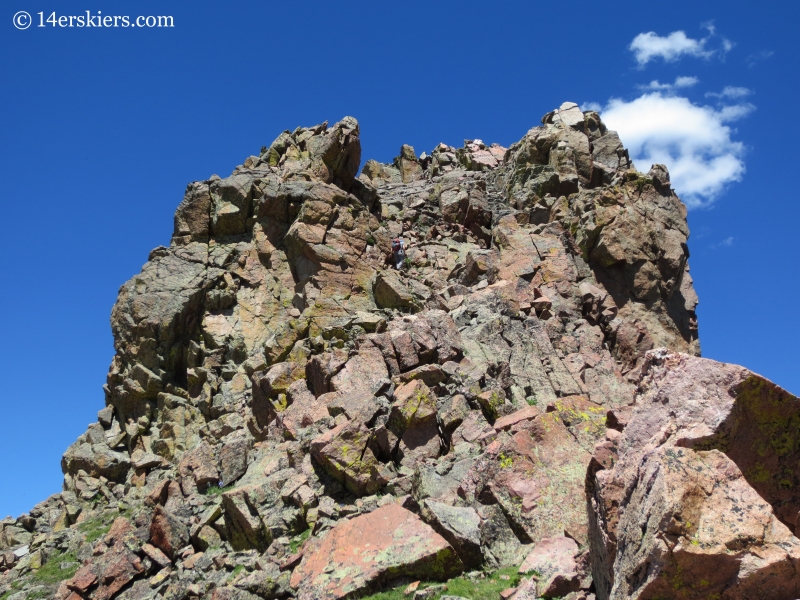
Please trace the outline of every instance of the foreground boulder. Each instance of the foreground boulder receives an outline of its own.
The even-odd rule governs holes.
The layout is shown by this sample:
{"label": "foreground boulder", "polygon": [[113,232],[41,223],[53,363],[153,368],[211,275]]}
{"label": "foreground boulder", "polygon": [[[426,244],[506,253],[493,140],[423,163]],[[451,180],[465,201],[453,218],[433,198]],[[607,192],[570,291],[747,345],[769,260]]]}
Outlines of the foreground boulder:
{"label": "foreground boulder", "polygon": [[585,574],[584,556],[582,556],[577,543],[573,539],[561,536],[541,540],[527,557],[520,567],[519,572],[524,575],[530,573],[536,575],[532,579],[534,588],[537,594],[546,598],[565,596],[580,589],[582,578]]}
{"label": "foreground boulder", "polygon": [[452,547],[418,517],[398,504],[388,504],[374,511],[338,525],[325,537],[311,545],[299,567],[292,574],[291,585],[298,589],[297,600],[331,600],[350,597],[368,590],[377,584],[401,577],[444,580],[461,572],[462,564]]}
{"label": "foreground boulder", "polygon": [[593,461],[587,480],[592,569],[598,599],[659,598],[719,598],[792,600],[800,596],[800,540],[795,535],[800,507],[797,434],[800,421],[800,400],[765,379],[741,367],[659,350],[647,353],[636,408],[618,446],[619,456],[614,468],[604,469],[598,460]]}

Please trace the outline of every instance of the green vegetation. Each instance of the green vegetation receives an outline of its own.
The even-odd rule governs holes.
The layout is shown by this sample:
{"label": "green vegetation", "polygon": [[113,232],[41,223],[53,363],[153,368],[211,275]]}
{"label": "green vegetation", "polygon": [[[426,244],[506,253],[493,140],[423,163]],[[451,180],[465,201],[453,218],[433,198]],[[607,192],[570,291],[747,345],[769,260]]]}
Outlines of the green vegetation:
{"label": "green vegetation", "polygon": [[511,468],[513,464],[513,458],[509,456],[507,457],[502,452],[499,456],[500,467],[504,469]]}
{"label": "green vegetation", "polygon": [[478,396],[478,401],[482,408],[485,416],[492,424],[498,417],[498,408],[504,404],[504,398],[499,395],[496,391],[492,391],[488,398],[484,398],[482,394]]}
{"label": "green vegetation", "polygon": [[87,520],[78,525],[78,530],[84,534],[86,542],[91,543],[103,536],[110,530],[111,523],[106,521],[105,517],[103,515]]}
{"label": "green vegetation", "polygon": [[233,581],[245,568],[243,565],[237,565],[232,571],[230,575],[228,576],[227,581],[229,583]]}
{"label": "green vegetation", "polygon": [[[507,567],[491,573],[486,573],[485,579],[478,579],[474,580],[465,576],[457,577],[446,582],[446,588],[433,595],[431,600],[437,600],[443,595],[451,595],[460,596],[474,600],[497,600],[501,591],[519,585],[520,577],[517,567]],[[409,597],[404,596],[405,584],[397,587],[366,596],[363,600],[405,600]],[[435,585],[435,582],[422,582],[418,589],[422,590],[431,585]],[[504,575],[508,579],[502,579]]]}
{"label": "green vegetation", "polygon": [[298,535],[293,538],[290,542],[289,546],[292,554],[295,554],[298,550],[305,542],[309,538],[311,534],[311,528],[309,528],[304,531]]}
{"label": "green vegetation", "polygon": [[569,426],[582,424],[583,431],[596,437],[604,434],[606,429],[606,422],[605,409],[599,406],[593,407],[587,407],[586,410],[581,410],[569,405],[561,400],[555,402],[555,408],[562,420]]}
{"label": "green vegetation", "polygon": [[215,485],[210,485],[203,493],[204,495],[209,496],[215,496],[220,495],[234,488],[236,484],[231,484],[224,487],[219,487]]}
{"label": "green vegetation", "polygon": [[538,400],[533,396],[527,396],[526,399],[527,403],[532,406],[537,406],[538,402]]}
{"label": "green vegetation", "polygon": [[377,243],[376,242],[375,238],[371,235],[369,236],[368,236],[366,241],[368,245],[373,246]]}
{"label": "green vegetation", "polygon": [[[77,572],[80,563],[74,553],[66,553],[53,555],[42,567],[33,573],[33,578],[36,583],[43,585],[53,585],[70,578]],[[61,569],[61,563],[76,563],[65,569]],[[35,596],[29,595],[28,598],[34,598]]]}

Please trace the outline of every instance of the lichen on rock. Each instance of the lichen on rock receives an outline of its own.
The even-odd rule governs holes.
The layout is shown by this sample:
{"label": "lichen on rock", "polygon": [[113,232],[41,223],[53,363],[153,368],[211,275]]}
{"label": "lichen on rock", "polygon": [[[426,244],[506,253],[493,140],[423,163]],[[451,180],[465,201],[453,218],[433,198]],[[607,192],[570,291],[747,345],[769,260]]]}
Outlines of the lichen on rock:
{"label": "lichen on rock", "polygon": [[[171,244],[152,251],[141,272],[121,287],[111,318],[116,350],[97,421],[63,454],[64,490],[20,517],[0,522],[0,596],[12,589],[32,590],[43,568],[64,576],[45,591],[55,598],[351,598],[407,578],[445,580],[469,569],[530,566],[543,577],[524,579],[514,598],[595,592],[598,598],[712,597],[757,598],[758,589],[770,589],[772,599],[797,597],[797,399],[747,371],[699,359],[696,296],[689,273],[686,212],[662,164],[637,173],[618,135],[606,128],[598,115],[566,102],[509,148],[468,139],[461,149],[440,143],[429,155],[404,144],[392,165],[367,160],[360,174],[360,127],[354,118],[285,132],[229,175],[190,184],[175,214]],[[399,270],[392,254],[392,239],[403,237],[407,252]]]}

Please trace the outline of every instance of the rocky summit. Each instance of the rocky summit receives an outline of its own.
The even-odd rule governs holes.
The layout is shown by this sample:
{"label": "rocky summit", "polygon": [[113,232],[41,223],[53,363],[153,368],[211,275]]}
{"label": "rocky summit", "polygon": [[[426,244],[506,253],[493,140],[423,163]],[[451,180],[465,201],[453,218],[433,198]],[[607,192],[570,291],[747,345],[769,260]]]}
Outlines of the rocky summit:
{"label": "rocky summit", "polygon": [[593,113],[566,102],[509,148],[468,139],[460,149],[441,143],[427,155],[405,144],[392,164],[362,160],[356,119],[286,131],[229,175],[190,184],[175,214],[171,245],[154,249],[140,272],[122,287],[110,317],[116,348],[98,418],[63,455],[64,489],[21,516],[0,521],[0,599],[268,599],[329,600],[366,597],[386,590],[386,598],[495,598],[795,600],[800,593],[800,400],[744,368],[701,359],[684,208],[663,165],[638,173],[618,136]]}

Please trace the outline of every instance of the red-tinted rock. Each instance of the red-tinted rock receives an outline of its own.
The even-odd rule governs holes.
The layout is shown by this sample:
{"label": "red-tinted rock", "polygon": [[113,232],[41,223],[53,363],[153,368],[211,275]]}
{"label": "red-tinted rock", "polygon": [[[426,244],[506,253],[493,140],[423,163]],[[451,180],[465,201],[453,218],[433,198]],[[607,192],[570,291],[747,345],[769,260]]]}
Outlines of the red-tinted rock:
{"label": "red-tinted rock", "polygon": [[171,564],[171,560],[158,548],[150,544],[144,544],[142,547],[142,551],[152,560],[162,568],[169,566]]}
{"label": "red-tinted rock", "polygon": [[497,431],[506,430],[511,428],[519,423],[531,420],[542,414],[542,410],[536,406],[528,406],[524,408],[503,417],[498,418],[494,423],[494,427]]}
{"label": "red-tinted rock", "polygon": [[123,588],[129,584],[132,580],[144,572],[144,567],[139,557],[128,550],[121,542],[117,542],[114,546],[91,564],[91,568],[97,577],[98,586],[92,594],[92,598],[99,600],[110,600]]}
{"label": "red-tinted rock", "polygon": [[800,446],[793,442],[800,419],[800,400],[766,380],[740,367],[655,349],[645,355],[635,410],[617,445],[619,457],[611,469],[601,455],[594,460],[587,478],[593,577],[600,598],[620,600],[632,597],[651,598],[659,596],[674,598],[718,597],[734,599],[777,598],[793,599],[800,596],[800,541],[793,533],[800,501],[796,492]]}
{"label": "red-tinted rock", "polygon": [[168,556],[174,559],[177,551],[184,547],[189,541],[189,530],[185,523],[179,518],[161,506],[156,506],[154,511],[150,529],[150,537],[152,544],[161,550]]}
{"label": "red-tinted rock", "polygon": [[184,501],[181,489],[178,483],[172,480],[162,480],[156,484],[152,491],[147,497],[146,501],[152,505],[160,504],[169,510],[174,510],[183,505]]}
{"label": "red-tinted rock", "polygon": [[580,579],[582,575],[582,566],[579,559],[580,551],[578,545],[574,540],[563,536],[543,539],[539,541],[520,567],[519,572],[526,575],[534,571],[538,579],[537,586],[537,591],[540,596],[549,597],[564,596],[580,588]]}
{"label": "red-tinted rock", "polygon": [[181,477],[181,485],[184,495],[190,495],[198,491],[204,491],[211,485],[216,485],[219,480],[219,474],[213,450],[208,443],[203,442],[184,456],[178,467]]}
{"label": "red-tinted rock", "polygon": [[80,568],[70,580],[68,580],[67,585],[70,589],[78,592],[82,594],[87,594],[90,589],[97,583],[98,579],[91,564],[87,564]]}
{"label": "red-tinted rock", "polygon": [[297,438],[299,430],[316,424],[327,422],[330,416],[324,399],[315,397],[308,388],[305,380],[300,380],[289,386],[289,394],[292,403],[283,411],[278,413],[276,421],[279,428],[287,439],[293,440]]}
{"label": "red-tinted rock", "polygon": [[396,504],[388,504],[372,512],[342,523],[333,528],[324,538],[312,540],[307,547],[302,563],[292,574],[291,585],[297,589],[298,600],[336,600],[367,591],[382,582],[401,577],[442,580],[457,575],[463,567],[452,547],[414,514]]}
{"label": "red-tinted rock", "polygon": [[469,499],[489,494],[497,500],[512,523],[533,542],[567,532],[581,541],[586,539],[586,512],[583,488],[586,469],[591,457],[577,442],[557,414],[553,412],[540,415],[527,423],[524,430],[519,431],[510,438],[504,437],[492,443],[462,483],[463,496]]}

